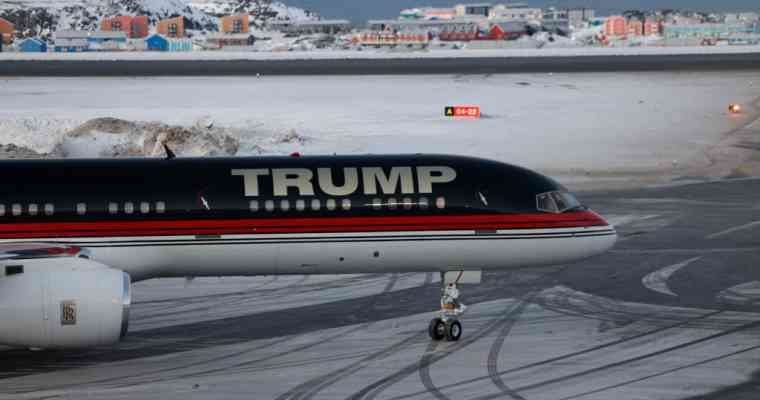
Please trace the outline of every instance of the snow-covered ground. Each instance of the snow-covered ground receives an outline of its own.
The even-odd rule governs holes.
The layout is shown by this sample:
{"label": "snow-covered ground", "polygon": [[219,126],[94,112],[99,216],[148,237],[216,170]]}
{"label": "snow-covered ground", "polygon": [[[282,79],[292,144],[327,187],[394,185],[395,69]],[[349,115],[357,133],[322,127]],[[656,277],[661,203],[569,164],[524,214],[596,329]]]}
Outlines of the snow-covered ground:
{"label": "snow-covered ground", "polygon": [[[540,74],[443,76],[283,77],[112,78],[25,78],[0,80],[0,143],[13,143],[47,153],[59,144],[66,133],[92,118],[112,117],[141,122],[157,122],[185,126],[212,126],[216,133],[232,136],[240,141],[238,154],[286,154],[294,150],[310,154],[355,153],[455,153],[492,158],[539,169],[571,184],[593,180],[627,181],[636,178],[652,184],[664,176],[688,175],[691,167],[706,167],[713,161],[705,153],[726,137],[726,133],[748,123],[754,116],[760,73],[713,73]],[[457,120],[443,117],[444,106],[464,104],[480,105],[484,117],[476,120]],[[745,105],[745,114],[729,115],[725,108],[730,101]],[[77,155],[99,155],[99,150],[87,148]]]}
{"label": "snow-covered ground", "polygon": [[588,56],[624,56],[714,54],[744,54],[760,52],[760,46],[753,46],[654,47],[590,47],[586,46],[564,47],[547,46],[539,49],[518,48],[514,49],[440,49],[421,51],[399,51],[377,50],[358,51],[354,50],[323,50],[280,52],[243,52],[221,51],[171,52],[98,52],[76,53],[28,53],[6,52],[0,53],[0,61],[7,60],[271,60],[322,59],[376,59],[399,58],[460,58],[483,57],[491,58],[520,57],[565,57]]}

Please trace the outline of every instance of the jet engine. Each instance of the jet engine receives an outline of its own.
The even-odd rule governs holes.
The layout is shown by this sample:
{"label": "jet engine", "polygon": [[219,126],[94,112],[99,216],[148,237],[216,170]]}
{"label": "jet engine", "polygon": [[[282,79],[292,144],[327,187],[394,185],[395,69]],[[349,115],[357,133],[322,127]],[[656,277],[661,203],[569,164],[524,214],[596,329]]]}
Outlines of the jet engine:
{"label": "jet engine", "polygon": [[129,309],[131,301],[131,279],[127,273],[85,258],[66,257],[19,260],[7,260],[0,262],[0,345],[47,349],[82,348],[116,343],[124,337],[128,329]]}

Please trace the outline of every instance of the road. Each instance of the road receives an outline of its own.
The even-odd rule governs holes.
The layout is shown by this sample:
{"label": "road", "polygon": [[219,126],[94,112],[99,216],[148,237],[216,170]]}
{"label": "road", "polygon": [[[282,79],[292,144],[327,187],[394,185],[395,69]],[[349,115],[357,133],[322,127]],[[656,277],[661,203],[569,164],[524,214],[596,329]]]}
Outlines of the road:
{"label": "road", "polygon": [[760,179],[741,179],[622,191],[588,192],[582,200],[617,224],[621,240],[608,254],[576,264],[485,274],[483,284],[463,287],[464,301],[471,306],[463,318],[464,335],[460,343],[430,342],[425,329],[438,300],[439,287],[433,274],[321,276],[291,276],[184,280],[168,279],[136,283],[131,333],[126,341],[114,347],[75,352],[0,350],[0,399],[52,398],[135,399],[159,395],[163,399],[540,399],[681,398],[754,399],[759,389],[760,323]]}
{"label": "road", "polygon": [[610,72],[653,71],[711,71],[756,70],[760,59],[760,52],[740,54],[700,54],[656,55],[648,54],[632,56],[596,55],[557,57],[469,57],[447,58],[311,59],[274,60],[100,60],[96,61],[80,60],[18,60],[8,59],[0,62],[0,77],[29,76],[188,76],[297,75],[399,75],[422,74],[486,74],[511,73]]}

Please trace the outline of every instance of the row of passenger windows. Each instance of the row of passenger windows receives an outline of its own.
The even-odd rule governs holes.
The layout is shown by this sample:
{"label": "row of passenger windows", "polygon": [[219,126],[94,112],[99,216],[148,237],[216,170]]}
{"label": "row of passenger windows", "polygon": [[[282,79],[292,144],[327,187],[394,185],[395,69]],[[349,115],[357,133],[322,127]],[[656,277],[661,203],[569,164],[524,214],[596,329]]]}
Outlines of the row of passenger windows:
{"label": "row of passenger windows", "polygon": [[[339,206],[341,210],[347,211],[352,209],[352,203],[350,199],[344,198],[339,201],[335,199],[328,199],[323,202],[319,199],[312,199],[308,201],[303,199],[299,199],[292,202],[287,199],[277,201],[273,200],[264,200],[266,201],[252,200],[249,203],[249,208],[251,212],[257,212],[263,210],[270,212],[277,210],[282,211],[290,211],[292,207],[297,211],[304,211],[308,208],[312,211],[319,211],[323,209],[330,211],[336,210]],[[409,198],[398,199],[394,198],[389,198],[384,200],[379,198],[372,199],[371,203],[364,205],[369,206],[376,210],[385,209],[395,210],[398,209],[410,210],[416,207],[424,210],[431,207],[429,200],[425,197],[421,197],[416,202]],[[439,197],[435,199],[434,207],[438,209],[444,209],[446,205],[445,197]]]}
{"label": "row of passenger windows", "polygon": [[[251,212],[265,211],[272,212],[276,209],[280,211],[289,211],[293,208],[297,211],[304,211],[308,208],[312,211],[319,211],[323,209],[334,212],[339,206],[341,210],[348,211],[352,209],[351,199],[345,198],[340,200],[332,199],[323,200],[317,199],[306,200],[300,199],[292,201],[285,199],[277,201],[273,200],[251,200],[248,205]],[[162,214],[166,212],[166,204],[162,200],[154,203],[146,202],[126,202],[122,203],[110,202],[106,206],[108,213],[113,215],[121,213],[128,214],[148,214],[152,212]],[[401,199],[391,198],[386,199],[374,198],[370,203],[365,205],[377,210],[385,209],[394,210],[398,209],[409,210],[416,208],[424,210],[431,208],[430,199],[421,196],[416,202],[412,198],[406,197]],[[42,214],[49,216],[55,215],[55,206],[51,203],[46,203],[41,206],[35,203],[26,204],[14,203],[8,209],[4,204],[0,204],[0,216],[10,215],[15,216],[23,215],[36,216]],[[75,204],[75,212],[79,215],[85,215],[88,211],[87,203],[82,202]],[[445,197],[437,197],[432,207],[443,210],[446,206]]]}
{"label": "row of passenger windows", "polygon": [[[121,204],[113,202],[109,202],[107,208],[109,214],[117,214],[120,212],[127,214],[132,214],[136,212],[143,214],[147,214],[153,211],[159,214],[165,213],[166,209],[165,202],[159,201],[152,204],[148,202],[141,202],[137,203],[131,202],[125,202]],[[47,216],[51,216],[55,214],[55,206],[51,203],[46,203],[41,206],[35,203],[23,205],[18,203],[10,204],[9,210],[4,204],[0,204],[0,216],[4,216],[7,214],[15,216],[19,216],[25,214],[32,216],[37,216],[41,213]],[[87,203],[80,202],[75,205],[75,212],[79,215],[85,215],[87,212]]]}

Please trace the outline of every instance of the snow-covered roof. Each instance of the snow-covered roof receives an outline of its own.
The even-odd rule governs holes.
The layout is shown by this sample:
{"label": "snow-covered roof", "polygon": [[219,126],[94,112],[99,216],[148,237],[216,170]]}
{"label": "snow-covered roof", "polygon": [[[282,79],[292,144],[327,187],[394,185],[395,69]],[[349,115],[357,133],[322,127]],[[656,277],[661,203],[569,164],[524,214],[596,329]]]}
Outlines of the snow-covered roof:
{"label": "snow-covered roof", "polygon": [[56,39],[53,46],[68,47],[87,47],[88,43],[86,39]]}
{"label": "snow-covered roof", "polygon": [[90,33],[89,37],[97,39],[126,39],[127,37],[126,33],[121,31],[98,31]]}
{"label": "snow-covered roof", "polygon": [[221,33],[217,33],[215,34],[210,34],[206,36],[207,39],[214,40],[230,39],[231,40],[240,40],[247,39],[254,35],[250,33],[227,34]]}
{"label": "snow-covered roof", "polygon": [[89,35],[90,32],[86,31],[74,30],[60,30],[55,33],[55,39],[86,39]]}
{"label": "snow-covered roof", "polygon": [[269,22],[270,25],[277,26],[287,25],[298,26],[324,26],[345,25],[349,25],[352,23],[348,20],[344,19],[331,19],[329,20],[316,20],[294,21],[287,21],[283,20],[273,21]]}

